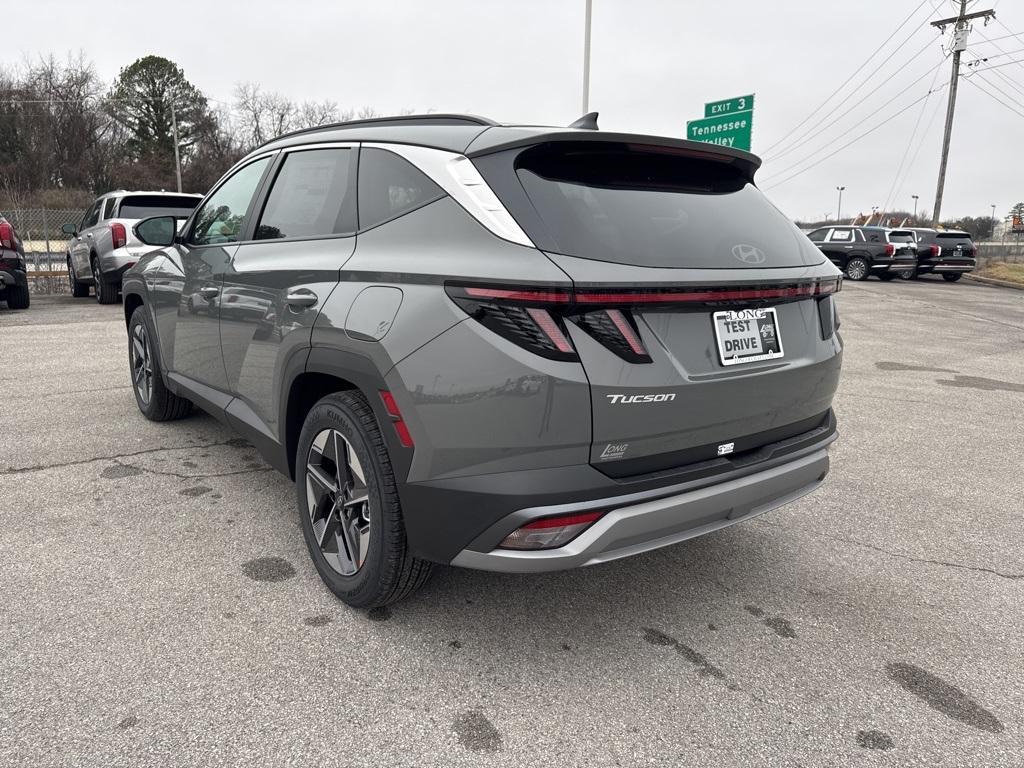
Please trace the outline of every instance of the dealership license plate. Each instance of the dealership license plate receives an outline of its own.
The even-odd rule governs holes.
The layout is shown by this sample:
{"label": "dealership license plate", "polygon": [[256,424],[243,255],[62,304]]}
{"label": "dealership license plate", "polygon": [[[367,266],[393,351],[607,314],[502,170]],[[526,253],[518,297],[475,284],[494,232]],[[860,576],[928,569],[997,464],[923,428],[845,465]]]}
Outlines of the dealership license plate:
{"label": "dealership license plate", "polygon": [[713,316],[714,325],[721,363],[725,366],[775,359],[783,357],[783,349],[778,324],[776,310],[772,308],[715,312]]}

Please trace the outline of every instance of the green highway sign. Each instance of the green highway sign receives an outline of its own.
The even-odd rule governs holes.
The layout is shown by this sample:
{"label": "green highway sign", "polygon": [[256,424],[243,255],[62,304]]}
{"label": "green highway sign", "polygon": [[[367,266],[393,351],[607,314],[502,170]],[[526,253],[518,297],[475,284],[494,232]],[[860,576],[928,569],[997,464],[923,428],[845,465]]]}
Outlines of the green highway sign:
{"label": "green highway sign", "polygon": [[704,117],[707,118],[747,111],[752,111],[754,104],[754,95],[750,94],[725,100],[706,103],[704,106]]}
{"label": "green highway sign", "polygon": [[[751,147],[752,119],[752,111],[746,110],[687,122],[687,131],[686,138],[693,141],[703,142],[750,151]],[[740,101],[735,98],[732,102]]]}

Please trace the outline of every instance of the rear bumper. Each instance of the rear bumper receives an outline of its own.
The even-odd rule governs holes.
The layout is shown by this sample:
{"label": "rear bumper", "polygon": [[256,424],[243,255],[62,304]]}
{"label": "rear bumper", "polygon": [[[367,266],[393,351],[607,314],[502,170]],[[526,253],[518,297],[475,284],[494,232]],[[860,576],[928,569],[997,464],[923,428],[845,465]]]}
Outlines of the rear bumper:
{"label": "rear bumper", "polygon": [[895,259],[891,261],[877,262],[872,265],[873,270],[883,271],[902,272],[915,269],[918,264],[917,259]]}
{"label": "rear bumper", "polygon": [[132,249],[125,247],[116,249],[100,257],[100,269],[108,282],[120,282],[125,271],[135,264],[145,252],[145,249],[136,248]]}
{"label": "rear bumper", "polygon": [[[452,565],[503,572],[540,572],[581,567],[618,559],[674,544],[748,520],[793,501],[815,490],[823,481],[829,470],[829,457],[825,447],[817,447],[807,454],[766,470],[709,486],[639,503],[631,503],[623,498],[593,500],[585,503],[523,509],[492,527],[500,534],[536,518],[585,510],[610,509],[604,516],[570,543],[556,550],[522,551],[494,548],[484,552],[469,546],[452,559]],[[493,540],[490,530],[478,540]]]}
{"label": "rear bumper", "polygon": [[13,286],[27,286],[27,273],[19,269],[10,270],[6,269],[0,269],[0,290]]}
{"label": "rear bumper", "polygon": [[926,270],[920,270],[926,272],[944,273],[955,272],[964,273],[973,271],[975,268],[975,263],[938,263],[929,266]]}

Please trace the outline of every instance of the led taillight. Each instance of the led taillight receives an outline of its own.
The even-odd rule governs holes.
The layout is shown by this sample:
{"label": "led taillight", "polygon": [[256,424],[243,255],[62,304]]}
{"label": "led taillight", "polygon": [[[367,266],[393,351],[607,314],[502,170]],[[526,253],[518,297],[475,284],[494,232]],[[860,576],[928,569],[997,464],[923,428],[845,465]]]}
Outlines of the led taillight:
{"label": "led taillight", "polygon": [[557,548],[563,546],[571,541],[603,516],[605,512],[588,512],[543,518],[530,522],[505,537],[499,545],[500,548],[522,550],[536,550]]}
{"label": "led taillight", "polygon": [[941,247],[936,244],[932,244],[930,247],[931,256],[934,258],[939,256],[941,252]]}
{"label": "led taillight", "polygon": [[406,448],[414,448],[414,442],[406,424],[403,419],[401,413],[392,393],[386,390],[380,390],[379,395],[384,405],[385,410],[392,420],[392,424],[401,445]]}
{"label": "led taillight", "polygon": [[110,228],[113,248],[120,248],[125,246],[127,241],[127,236],[125,226],[119,222],[115,222],[110,225]]}
{"label": "led taillight", "polygon": [[892,243],[888,243],[885,247],[885,255],[890,257],[894,255],[895,251],[895,247]]}
{"label": "led taillight", "polygon": [[3,248],[14,250],[14,234],[12,225],[7,222],[0,222],[0,242]]}

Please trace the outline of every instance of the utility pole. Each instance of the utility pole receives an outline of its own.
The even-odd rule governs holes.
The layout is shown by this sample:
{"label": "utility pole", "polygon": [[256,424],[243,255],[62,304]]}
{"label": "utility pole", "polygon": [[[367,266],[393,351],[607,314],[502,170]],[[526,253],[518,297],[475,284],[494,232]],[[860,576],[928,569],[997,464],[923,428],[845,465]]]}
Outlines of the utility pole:
{"label": "utility pole", "polygon": [[845,186],[837,186],[836,189],[838,192],[838,197],[837,212],[836,219],[837,223],[841,221],[841,210],[842,194],[845,189]]}
{"label": "utility pole", "polygon": [[912,197],[914,201],[914,209],[913,218],[916,224],[917,216],[917,211],[918,205],[919,195],[914,194]]}
{"label": "utility pole", "polygon": [[995,16],[994,10],[989,10],[967,13],[967,0],[960,0],[960,12],[958,16],[933,22],[930,24],[944,31],[948,24],[954,24],[953,43],[952,68],[942,148],[932,224],[937,226],[939,222],[948,160],[948,156],[957,92],[961,54],[966,49],[969,30],[969,21],[978,18],[988,19]]}
{"label": "utility pole", "polygon": [[591,32],[592,0],[586,0],[585,9],[585,25],[584,48],[583,73],[582,100],[582,114],[586,115],[589,111],[590,52],[591,44]]}
{"label": "utility pole", "polygon": [[178,135],[174,105],[173,100],[170,106],[172,126],[172,132],[174,144],[175,165],[177,188],[178,193],[182,192],[181,170]]}

